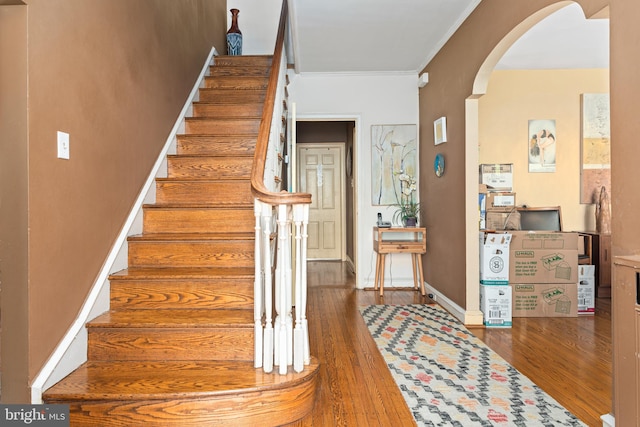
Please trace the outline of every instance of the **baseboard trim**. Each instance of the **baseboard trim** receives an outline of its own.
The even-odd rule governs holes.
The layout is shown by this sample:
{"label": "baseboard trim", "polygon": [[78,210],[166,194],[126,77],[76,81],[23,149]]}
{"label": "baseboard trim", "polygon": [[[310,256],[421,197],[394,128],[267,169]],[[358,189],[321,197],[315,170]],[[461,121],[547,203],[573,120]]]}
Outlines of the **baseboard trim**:
{"label": "baseboard trim", "polygon": [[446,310],[456,318],[463,323],[465,323],[466,314],[466,310],[461,307],[448,298],[428,283],[425,282],[425,290],[428,295],[432,295],[432,299]]}
{"label": "baseboard trim", "polygon": [[615,427],[615,419],[613,415],[609,413],[601,416],[601,419],[603,423],[603,427]]}
{"label": "baseboard trim", "polygon": [[170,150],[175,150],[176,137],[180,132],[184,132],[184,119],[191,113],[192,103],[198,99],[199,91],[213,61],[214,56],[219,55],[213,46],[200,74],[149,175],[135,203],[81,309],[78,316],[45,364],[35,377],[31,385],[31,404],[42,404],[42,392],[62,379],[86,361],[87,347],[87,336],[85,328],[86,323],[109,309],[109,275],[127,267],[127,237],[134,234],[139,234],[142,230],[142,206],[146,203],[153,203],[155,199],[155,188],[154,184],[157,177],[166,176],[166,169],[162,171],[162,166],[166,166],[166,157]]}

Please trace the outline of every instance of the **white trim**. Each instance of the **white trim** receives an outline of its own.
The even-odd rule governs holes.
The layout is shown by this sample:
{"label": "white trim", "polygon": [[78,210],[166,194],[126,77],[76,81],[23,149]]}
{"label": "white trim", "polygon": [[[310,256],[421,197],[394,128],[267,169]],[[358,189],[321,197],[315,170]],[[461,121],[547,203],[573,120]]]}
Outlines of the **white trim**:
{"label": "white trim", "polygon": [[309,78],[343,77],[376,77],[399,76],[405,76],[409,75],[416,76],[416,83],[418,79],[417,71],[413,70],[408,71],[347,71],[337,72],[333,71],[319,72],[300,72],[296,74],[302,77]]}
{"label": "white trim", "polygon": [[610,413],[608,414],[603,415],[600,417],[603,423],[603,427],[615,427],[615,419],[613,415],[613,414]]}
{"label": "white trim", "polygon": [[432,295],[432,299],[460,321],[464,324],[465,320],[466,314],[464,309],[455,303],[428,283],[425,282],[425,290],[427,295]]}
{"label": "white trim", "polygon": [[[213,46],[200,74],[166,142],[137,199],[82,307],[78,316],[31,384],[31,404],[42,404],[42,392],[77,368],[86,361],[87,339],[85,324],[98,315],[109,309],[109,275],[113,272],[126,268],[127,237],[142,228],[142,205],[155,200],[155,179],[164,172],[160,168],[166,164],[166,157],[170,150],[175,148],[175,142],[177,134],[184,131],[184,118],[191,113],[191,104],[198,99],[200,86],[208,72],[214,56],[218,54]],[[124,262],[124,267],[119,266]]]}

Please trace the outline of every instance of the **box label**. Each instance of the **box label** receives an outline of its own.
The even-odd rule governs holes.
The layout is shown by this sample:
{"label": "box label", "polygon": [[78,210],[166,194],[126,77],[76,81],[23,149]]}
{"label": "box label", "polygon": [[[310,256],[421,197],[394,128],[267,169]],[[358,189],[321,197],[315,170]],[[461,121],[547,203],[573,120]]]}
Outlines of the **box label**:
{"label": "box label", "polygon": [[517,284],[513,285],[513,317],[576,317],[578,304],[577,284],[546,284]]}

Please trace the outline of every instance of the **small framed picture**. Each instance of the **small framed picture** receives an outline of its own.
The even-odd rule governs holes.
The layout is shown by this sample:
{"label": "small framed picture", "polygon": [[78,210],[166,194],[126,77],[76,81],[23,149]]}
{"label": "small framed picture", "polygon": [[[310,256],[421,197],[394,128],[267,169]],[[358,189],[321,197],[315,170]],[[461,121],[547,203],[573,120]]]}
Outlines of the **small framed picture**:
{"label": "small framed picture", "polygon": [[434,145],[438,145],[443,143],[447,141],[446,121],[446,117],[442,117],[434,121]]}

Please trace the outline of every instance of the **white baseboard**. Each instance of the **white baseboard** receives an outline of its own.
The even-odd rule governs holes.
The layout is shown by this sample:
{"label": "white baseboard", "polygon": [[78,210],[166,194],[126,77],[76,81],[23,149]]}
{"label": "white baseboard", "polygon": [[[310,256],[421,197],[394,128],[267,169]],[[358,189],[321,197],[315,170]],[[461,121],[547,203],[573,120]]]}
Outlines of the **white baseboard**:
{"label": "white baseboard", "polygon": [[201,73],[188,98],[134,205],[103,266],[86,299],[78,316],[45,364],[36,376],[31,385],[31,403],[36,404],[42,403],[42,392],[69,374],[87,360],[87,335],[85,327],[86,323],[109,309],[109,275],[117,271],[127,268],[127,236],[142,233],[142,206],[146,203],[153,203],[155,199],[155,179],[162,176],[166,176],[166,157],[173,149],[175,153],[176,136],[184,130],[184,118],[191,114],[192,103],[198,99],[200,88],[217,52],[213,46],[203,66]]}
{"label": "white baseboard", "polygon": [[432,295],[432,299],[444,308],[457,319],[464,324],[466,316],[465,313],[465,309],[464,309],[445,296],[443,294],[427,283],[425,281],[425,290],[428,295]]}
{"label": "white baseboard", "polygon": [[601,416],[601,419],[603,423],[603,427],[615,427],[615,419],[613,415],[609,413]]}

